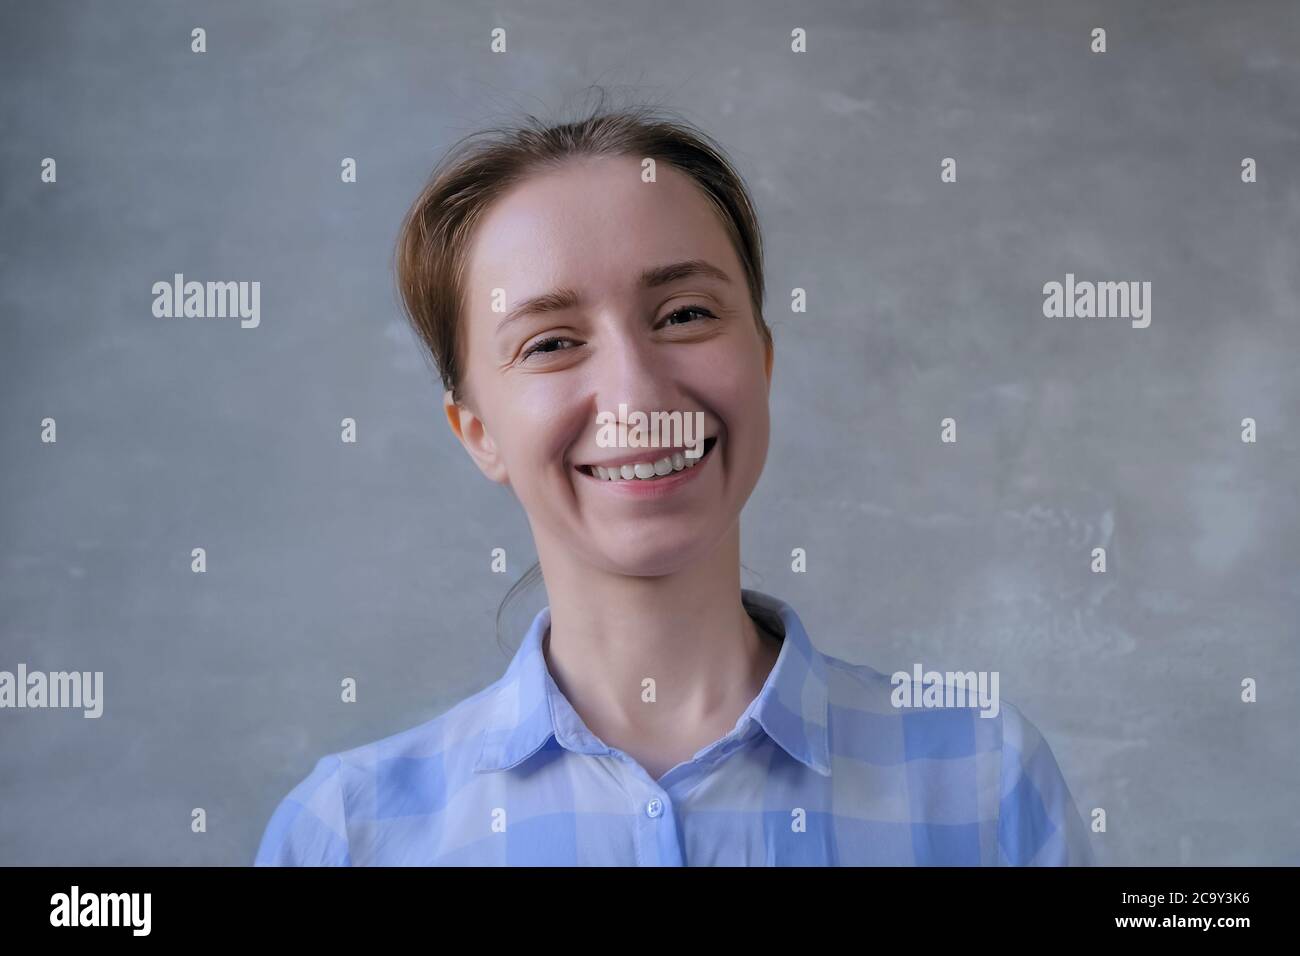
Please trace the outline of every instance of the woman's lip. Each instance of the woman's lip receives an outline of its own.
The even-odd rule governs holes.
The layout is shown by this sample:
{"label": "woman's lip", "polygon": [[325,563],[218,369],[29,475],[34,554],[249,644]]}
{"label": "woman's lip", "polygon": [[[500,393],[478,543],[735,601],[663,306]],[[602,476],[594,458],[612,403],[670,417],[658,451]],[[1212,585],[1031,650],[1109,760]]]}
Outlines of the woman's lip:
{"label": "woman's lip", "polygon": [[671,492],[687,483],[699,474],[715,456],[716,449],[720,443],[720,439],[692,466],[688,466],[671,474],[651,480],[633,479],[607,480],[576,468],[582,476],[590,481],[606,487],[610,492],[638,497],[658,497]]}
{"label": "woman's lip", "polygon": [[[631,465],[639,463],[652,463],[676,453],[684,454],[685,448],[680,447],[676,448],[649,449],[647,458],[647,452],[642,452],[630,455],[614,460],[590,463],[584,463],[573,466],[579,470],[589,469],[594,475],[594,468],[599,467],[609,468],[620,467],[625,464]],[[710,435],[703,438],[701,442],[701,448],[711,440],[716,439],[717,435]]]}

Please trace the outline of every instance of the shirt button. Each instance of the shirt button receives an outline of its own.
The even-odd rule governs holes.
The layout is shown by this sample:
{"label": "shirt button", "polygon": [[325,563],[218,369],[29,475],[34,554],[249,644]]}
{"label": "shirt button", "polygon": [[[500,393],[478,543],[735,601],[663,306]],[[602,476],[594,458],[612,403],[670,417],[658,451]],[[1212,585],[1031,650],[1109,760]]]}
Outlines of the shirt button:
{"label": "shirt button", "polygon": [[646,806],[646,814],[652,818],[657,818],[663,813],[663,803],[657,798],[651,798]]}

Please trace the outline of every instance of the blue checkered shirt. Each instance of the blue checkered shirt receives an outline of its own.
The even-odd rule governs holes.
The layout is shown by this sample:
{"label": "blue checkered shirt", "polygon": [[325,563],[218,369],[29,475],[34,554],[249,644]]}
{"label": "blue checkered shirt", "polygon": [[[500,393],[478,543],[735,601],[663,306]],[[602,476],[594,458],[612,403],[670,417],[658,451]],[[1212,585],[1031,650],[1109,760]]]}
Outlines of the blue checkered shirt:
{"label": "blue checkered shirt", "polygon": [[502,678],[426,723],[373,743],[323,757],[277,806],[265,830],[255,865],[638,865],[1093,865],[1086,829],[1046,740],[1012,704],[1002,700],[996,717],[981,717],[978,707],[895,707],[890,678],[864,664],[849,663],[817,651],[791,606],[762,592],[743,589],[743,601],[778,612],[786,630],[778,658],[762,689],[729,733],[655,779],[628,755],[601,742],[589,731],[548,673],[541,645],[550,623],[549,606],[538,613]]}

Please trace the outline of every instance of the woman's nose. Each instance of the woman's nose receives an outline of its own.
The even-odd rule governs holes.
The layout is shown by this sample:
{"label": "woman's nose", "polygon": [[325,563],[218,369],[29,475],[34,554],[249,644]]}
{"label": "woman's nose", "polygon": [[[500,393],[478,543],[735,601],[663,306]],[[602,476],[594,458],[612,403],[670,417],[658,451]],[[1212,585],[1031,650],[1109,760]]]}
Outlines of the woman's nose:
{"label": "woman's nose", "polygon": [[597,350],[594,369],[596,398],[600,410],[615,410],[621,402],[630,410],[650,411],[675,409],[679,394],[668,348],[658,346],[647,339],[628,334],[613,337],[607,337],[603,348]]}

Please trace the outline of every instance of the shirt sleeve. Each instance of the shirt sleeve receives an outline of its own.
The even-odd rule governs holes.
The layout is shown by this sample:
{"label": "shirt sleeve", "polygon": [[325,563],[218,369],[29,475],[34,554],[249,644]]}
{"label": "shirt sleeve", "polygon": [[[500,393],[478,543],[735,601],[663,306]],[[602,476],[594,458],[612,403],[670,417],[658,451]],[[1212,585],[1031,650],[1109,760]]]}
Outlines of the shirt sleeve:
{"label": "shirt sleeve", "polygon": [[343,765],[337,755],[329,755],[320,759],[310,774],[295,786],[276,808],[265,830],[254,862],[254,866],[351,866],[348,842],[342,784]]}
{"label": "shirt sleeve", "polygon": [[1005,866],[1095,866],[1096,862],[1088,832],[1050,748],[1038,729],[1013,705],[1003,700],[1003,732],[998,829],[999,863]]}

